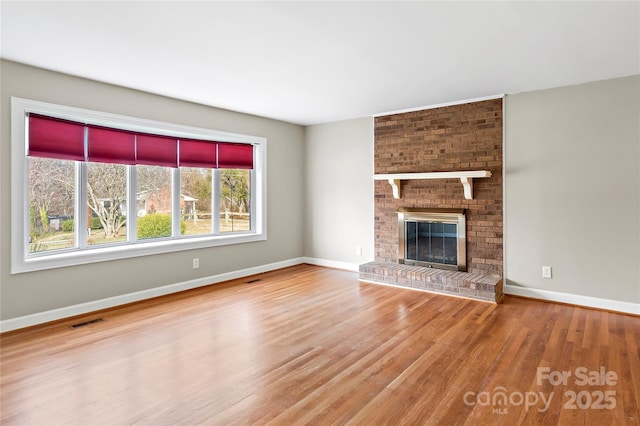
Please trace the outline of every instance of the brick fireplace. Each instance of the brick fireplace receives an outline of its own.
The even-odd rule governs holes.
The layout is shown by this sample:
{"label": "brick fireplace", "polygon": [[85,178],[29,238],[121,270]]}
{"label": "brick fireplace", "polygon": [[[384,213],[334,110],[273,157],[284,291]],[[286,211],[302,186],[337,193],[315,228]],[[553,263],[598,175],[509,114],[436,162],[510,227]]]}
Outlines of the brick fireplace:
{"label": "brick fireplace", "polygon": [[[473,171],[480,170],[490,171],[490,177],[473,180],[473,199],[466,199],[460,179],[410,179],[402,181],[400,198],[394,198],[391,187],[386,180],[376,180],[374,192],[375,261],[360,267],[360,279],[410,287],[497,302],[502,295],[503,256],[502,147],[502,98],[483,101],[376,117],[374,127],[374,168],[376,174]],[[402,209],[464,209],[466,216],[466,257],[467,272],[449,271],[398,264],[398,213]]]}

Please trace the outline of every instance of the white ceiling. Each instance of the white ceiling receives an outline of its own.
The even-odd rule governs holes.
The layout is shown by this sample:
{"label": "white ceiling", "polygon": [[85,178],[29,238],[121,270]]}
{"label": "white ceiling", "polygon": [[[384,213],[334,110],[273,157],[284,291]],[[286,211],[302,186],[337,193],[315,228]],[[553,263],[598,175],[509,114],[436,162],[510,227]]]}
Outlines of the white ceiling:
{"label": "white ceiling", "polygon": [[0,2],[2,58],[83,77],[204,104],[306,125],[380,114],[387,112],[503,94],[542,89],[636,74],[640,74],[640,2],[416,2],[214,2],[210,1],[76,2]]}

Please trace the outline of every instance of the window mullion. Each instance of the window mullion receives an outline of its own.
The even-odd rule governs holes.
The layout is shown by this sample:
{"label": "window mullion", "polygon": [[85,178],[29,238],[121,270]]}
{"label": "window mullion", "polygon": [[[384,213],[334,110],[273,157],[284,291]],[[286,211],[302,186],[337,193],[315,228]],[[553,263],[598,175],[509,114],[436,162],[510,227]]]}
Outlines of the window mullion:
{"label": "window mullion", "polygon": [[88,229],[90,225],[89,216],[92,214],[88,204],[88,183],[87,162],[77,162],[75,169],[76,194],[75,198],[76,200],[74,216],[75,228],[75,245],[79,248],[86,248],[88,244]]}
{"label": "window mullion", "polygon": [[136,167],[132,165],[128,165],[126,168],[127,172],[127,210],[126,227],[127,241],[134,244],[137,240],[137,220],[138,208],[137,185],[137,180]]}
{"label": "window mullion", "polygon": [[213,169],[212,172],[212,229],[213,234],[220,234],[220,185],[221,181],[220,176],[220,169]]}
{"label": "window mullion", "polygon": [[179,168],[171,168],[171,177],[172,189],[171,193],[172,197],[172,204],[171,208],[172,216],[172,237],[176,238],[181,236],[180,228],[181,220],[181,210],[180,187],[180,177]]}

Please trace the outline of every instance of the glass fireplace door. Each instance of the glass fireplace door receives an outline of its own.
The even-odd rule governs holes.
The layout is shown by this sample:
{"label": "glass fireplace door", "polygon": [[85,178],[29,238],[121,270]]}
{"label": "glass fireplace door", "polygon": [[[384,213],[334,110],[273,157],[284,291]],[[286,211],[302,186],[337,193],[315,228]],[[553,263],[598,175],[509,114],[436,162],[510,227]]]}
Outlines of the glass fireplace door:
{"label": "glass fireplace door", "polygon": [[457,224],[439,222],[405,221],[405,259],[410,260],[414,260],[420,262],[435,263],[447,265],[457,265]]}
{"label": "glass fireplace door", "polygon": [[397,211],[398,217],[398,263],[434,268],[466,271],[466,217],[464,209],[422,208],[401,208]]}

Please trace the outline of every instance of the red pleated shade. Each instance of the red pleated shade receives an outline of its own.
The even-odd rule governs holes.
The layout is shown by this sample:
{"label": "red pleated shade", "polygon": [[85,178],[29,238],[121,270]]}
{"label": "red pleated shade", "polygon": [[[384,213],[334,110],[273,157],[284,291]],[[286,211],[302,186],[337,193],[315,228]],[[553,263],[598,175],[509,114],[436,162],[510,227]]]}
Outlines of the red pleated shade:
{"label": "red pleated shade", "polygon": [[217,164],[216,152],[217,150],[215,142],[204,141],[202,140],[180,139],[179,144],[179,167],[191,167],[216,168]]}
{"label": "red pleated shade", "polygon": [[136,149],[137,149],[136,163],[146,165],[172,167],[178,167],[178,161],[177,154],[178,142],[176,138],[164,136],[142,134],[138,134],[137,137]]}
{"label": "red pleated shade", "polygon": [[[168,136],[140,133],[126,130],[86,124],[34,114],[29,114],[29,137],[28,155],[33,156],[60,159],[133,165],[137,164],[168,167],[184,167],[254,169],[254,154],[252,145],[244,143],[216,142],[194,139],[179,139]],[[85,154],[85,127],[87,132],[87,151]]]}
{"label": "red pleated shade", "polygon": [[218,167],[221,168],[244,169],[253,169],[253,146],[249,144],[219,143],[218,146]]}
{"label": "red pleated shade", "polygon": [[33,114],[29,114],[29,140],[28,155],[31,156],[70,160],[84,161],[84,124]]}
{"label": "red pleated shade", "polygon": [[113,163],[134,165],[136,161],[135,154],[135,133],[122,130],[93,126],[88,126],[88,153],[87,160],[93,162]]}

